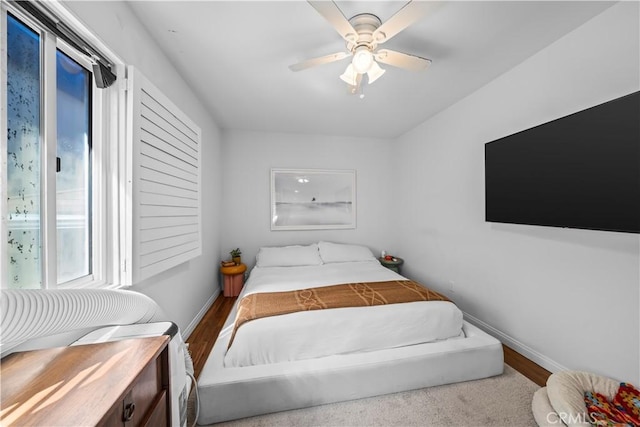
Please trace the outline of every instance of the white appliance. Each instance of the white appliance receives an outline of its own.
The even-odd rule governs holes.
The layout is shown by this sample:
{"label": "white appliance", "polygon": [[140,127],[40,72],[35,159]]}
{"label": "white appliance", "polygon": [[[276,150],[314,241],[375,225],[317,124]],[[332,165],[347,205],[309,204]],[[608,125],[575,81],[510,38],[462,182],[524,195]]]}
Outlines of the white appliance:
{"label": "white appliance", "polygon": [[82,337],[70,345],[80,345],[116,341],[126,339],[158,336],[165,335],[170,336],[169,349],[170,392],[172,419],[171,426],[176,427],[185,427],[187,420],[187,400],[193,379],[193,364],[177,325],[171,322],[154,322],[156,323],[133,324],[129,325],[104,327],[97,329]]}

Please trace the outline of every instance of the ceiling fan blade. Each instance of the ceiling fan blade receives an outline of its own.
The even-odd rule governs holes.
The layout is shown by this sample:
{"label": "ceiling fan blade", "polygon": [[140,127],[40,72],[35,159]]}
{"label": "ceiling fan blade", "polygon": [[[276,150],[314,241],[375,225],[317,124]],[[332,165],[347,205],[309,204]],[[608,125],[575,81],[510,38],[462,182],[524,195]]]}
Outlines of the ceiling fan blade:
{"label": "ceiling fan blade", "polygon": [[325,64],[341,60],[351,55],[350,53],[346,52],[339,52],[336,53],[320,57],[309,59],[289,66],[290,70],[295,72],[316,66]]}
{"label": "ceiling fan blade", "polygon": [[379,44],[387,41],[409,26],[423,17],[428,11],[430,1],[409,1],[406,5],[373,32],[373,39]]}
{"label": "ceiling fan blade", "polygon": [[308,3],[329,22],[344,39],[349,42],[355,42],[357,39],[357,33],[353,27],[343,14],[336,4],[332,1],[313,1],[309,0]]}
{"label": "ceiling fan blade", "polygon": [[375,59],[380,62],[389,65],[414,71],[420,71],[426,69],[432,62],[430,59],[386,49],[380,49],[374,55]]}

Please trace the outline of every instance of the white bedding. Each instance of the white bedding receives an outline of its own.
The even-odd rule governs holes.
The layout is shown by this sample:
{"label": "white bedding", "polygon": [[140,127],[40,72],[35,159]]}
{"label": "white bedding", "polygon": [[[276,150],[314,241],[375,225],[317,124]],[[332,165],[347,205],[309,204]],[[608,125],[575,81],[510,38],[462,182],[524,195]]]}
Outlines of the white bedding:
{"label": "white bedding", "polygon": [[[265,318],[245,323],[237,331],[232,345],[225,354],[224,363],[225,367],[236,367],[287,362],[339,354],[345,354],[406,346],[465,336],[462,332],[462,313],[452,302],[430,301],[376,306],[307,311]],[[257,292],[276,292],[354,282],[372,282],[405,279],[396,273],[382,266],[375,261],[324,264],[319,266],[254,268],[239,298]]]}

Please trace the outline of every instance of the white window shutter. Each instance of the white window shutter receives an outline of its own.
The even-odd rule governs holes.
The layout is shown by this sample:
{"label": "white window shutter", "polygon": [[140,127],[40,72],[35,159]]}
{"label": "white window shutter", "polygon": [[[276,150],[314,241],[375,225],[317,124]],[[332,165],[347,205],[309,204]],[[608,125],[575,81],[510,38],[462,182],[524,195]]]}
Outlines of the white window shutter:
{"label": "white window shutter", "polygon": [[145,77],[133,67],[128,68],[127,109],[127,148],[126,152],[127,196],[124,204],[127,217],[124,243],[127,261],[124,267],[125,285],[132,285],[201,255],[201,130]]}

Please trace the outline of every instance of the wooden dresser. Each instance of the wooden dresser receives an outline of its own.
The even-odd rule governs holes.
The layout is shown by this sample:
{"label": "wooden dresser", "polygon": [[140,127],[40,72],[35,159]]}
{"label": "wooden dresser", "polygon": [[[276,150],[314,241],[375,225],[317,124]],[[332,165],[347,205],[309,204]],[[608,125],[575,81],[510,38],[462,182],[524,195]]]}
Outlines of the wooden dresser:
{"label": "wooden dresser", "polygon": [[170,416],[168,347],[169,337],[160,336],[94,344],[45,349],[11,354],[0,362],[0,375],[2,379],[0,421],[2,425],[111,426],[169,426]]}

